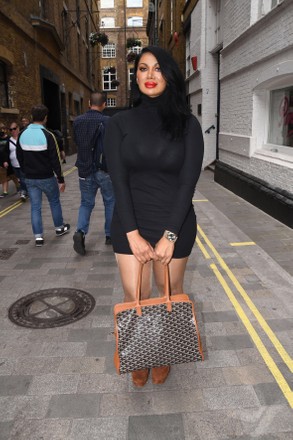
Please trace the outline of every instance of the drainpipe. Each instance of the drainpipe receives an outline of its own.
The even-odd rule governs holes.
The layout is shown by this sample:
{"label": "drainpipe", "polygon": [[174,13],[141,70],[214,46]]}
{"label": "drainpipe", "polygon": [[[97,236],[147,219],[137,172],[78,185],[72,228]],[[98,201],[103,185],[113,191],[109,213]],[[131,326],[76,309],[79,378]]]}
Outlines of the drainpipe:
{"label": "drainpipe", "polygon": [[219,140],[220,122],[220,104],[221,92],[220,85],[221,87],[220,78],[220,49],[217,53],[217,120],[216,143],[216,161],[220,160],[219,159]]}

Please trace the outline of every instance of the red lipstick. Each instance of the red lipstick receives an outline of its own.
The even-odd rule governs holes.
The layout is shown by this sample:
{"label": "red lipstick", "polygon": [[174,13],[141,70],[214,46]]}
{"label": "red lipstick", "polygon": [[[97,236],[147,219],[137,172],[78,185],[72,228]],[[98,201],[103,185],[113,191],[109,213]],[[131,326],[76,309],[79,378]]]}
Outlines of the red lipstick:
{"label": "red lipstick", "polygon": [[153,88],[156,87],[157,84],[154,82],[148,81],[150,82],[146,82],[145,85],[145,87],[149,88]]}

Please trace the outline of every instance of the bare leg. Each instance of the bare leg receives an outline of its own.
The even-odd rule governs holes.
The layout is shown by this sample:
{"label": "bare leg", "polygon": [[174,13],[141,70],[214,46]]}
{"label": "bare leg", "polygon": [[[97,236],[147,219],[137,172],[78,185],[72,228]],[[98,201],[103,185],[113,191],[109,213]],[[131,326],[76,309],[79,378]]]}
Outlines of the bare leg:
{"label": "bare leg", "polygon": [[[118,265],[121,279],[124,291],[124,302],[130,302],[135,300],[135,296],[137,287],[140,264],[136,258],[132,255],[116,254],[116,258]],[[144,263],[142,280],[141,297],[143,299],[149,298],[151,291],[151,267],[152,263],[151,261],[145,264]]]}
{"label": "bare leg", "polygon": [[[171,294],[173,295],[183,293],[183,285],[184,277],[186,266],[188,259],[188,257],[184,258],[178,259],[172,259],[169,264],[170,286]],[[156,284],[160,295],[162,296],[164,293],[164,277],[165,269],[163,265],[158,261],[153,263],[154,267],[154,275]]]}

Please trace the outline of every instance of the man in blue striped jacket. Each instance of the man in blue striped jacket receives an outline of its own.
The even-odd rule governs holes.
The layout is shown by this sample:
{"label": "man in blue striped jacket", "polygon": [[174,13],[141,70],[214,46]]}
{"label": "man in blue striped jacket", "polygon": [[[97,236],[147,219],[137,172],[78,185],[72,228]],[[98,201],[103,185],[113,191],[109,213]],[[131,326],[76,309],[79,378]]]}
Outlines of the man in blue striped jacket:
{"label": "man in blue striped jacket", "polygon": [[31,216],[32,228],[35,238],[36,247],[44,244],[42,217],[41,213],[42,205],[42,193],[45,194],[49,202],[55,230],[56,236],[61,236],[69,232],[70,224],[64,224],[60,199],[60,192],[64,192],[65,188],[64,178],[62,172],[59,149],[55,136],[48,130],[45,127],[47,120],[48,108],[41,104],[32,108],[32,123],[22,131],[19,137],[17,145],[17,157],[21,168],[25,175],[25,179],[31,203]]}

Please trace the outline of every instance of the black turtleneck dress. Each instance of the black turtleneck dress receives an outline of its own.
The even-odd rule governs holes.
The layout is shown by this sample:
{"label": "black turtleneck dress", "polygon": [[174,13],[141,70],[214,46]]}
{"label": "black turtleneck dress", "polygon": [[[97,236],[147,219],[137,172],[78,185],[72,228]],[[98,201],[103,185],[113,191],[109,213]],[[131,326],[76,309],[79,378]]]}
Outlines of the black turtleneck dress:
{"label": "black turtleneck dress", "polygon": [[138,229],[141,235],[154,246],[161,238],[166,229],[179,235],[175,245],[173,258],[180,258],[187,257],[191,252],[196,235],[196,218],[192,203],[192,199],[201,170],[203,155],[203,139],[200,124],[193,115],[189,118],[183,139],[172,139],[163,129],[158,113],[158,105],[163,97],[151,98],[143,95],[141,104],[137,107],[117,113],[108,121],[104,143],[105,153],[111,179],[113,183],[116,201],[111,228],[111,235],[114,252],[122,254],[132,254],[127,238],[125,233]]}

